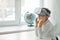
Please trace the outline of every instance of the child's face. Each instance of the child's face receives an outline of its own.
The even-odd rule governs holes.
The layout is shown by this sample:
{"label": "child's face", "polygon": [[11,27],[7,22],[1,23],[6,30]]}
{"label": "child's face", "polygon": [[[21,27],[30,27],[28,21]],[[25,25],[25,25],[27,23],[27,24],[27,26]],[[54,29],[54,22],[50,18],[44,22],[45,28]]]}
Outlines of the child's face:
{"label": "child's face", "polygon": [[40,16],[40,19],[43,23],[47,21],[48,20],[48,16]]}

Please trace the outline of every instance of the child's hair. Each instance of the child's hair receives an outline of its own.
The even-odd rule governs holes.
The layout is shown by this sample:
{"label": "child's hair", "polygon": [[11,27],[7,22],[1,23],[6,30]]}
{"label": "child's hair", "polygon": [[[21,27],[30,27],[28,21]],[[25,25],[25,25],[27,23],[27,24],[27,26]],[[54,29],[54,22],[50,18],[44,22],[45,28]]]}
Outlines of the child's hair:
{"label": "child's hair", "polygon": [[44,9],[50,14],[51,14],[51,11],[47,8],[41,8]]}

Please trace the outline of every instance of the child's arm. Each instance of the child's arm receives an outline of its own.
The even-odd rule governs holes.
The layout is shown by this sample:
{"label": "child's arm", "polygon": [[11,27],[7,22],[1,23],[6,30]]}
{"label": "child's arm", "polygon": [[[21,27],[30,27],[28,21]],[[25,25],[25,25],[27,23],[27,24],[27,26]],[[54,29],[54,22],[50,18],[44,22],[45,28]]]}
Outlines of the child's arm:
{"label": "child's arm", "polygon": [[39,27],[42,27],[43,22],[41,18],[39,21]]}
{"label": "child's arm", "polygon": [[36,23],[36,27],[38,27],[38,22],[40,21],[37,21],[37,17],[35,23]]}

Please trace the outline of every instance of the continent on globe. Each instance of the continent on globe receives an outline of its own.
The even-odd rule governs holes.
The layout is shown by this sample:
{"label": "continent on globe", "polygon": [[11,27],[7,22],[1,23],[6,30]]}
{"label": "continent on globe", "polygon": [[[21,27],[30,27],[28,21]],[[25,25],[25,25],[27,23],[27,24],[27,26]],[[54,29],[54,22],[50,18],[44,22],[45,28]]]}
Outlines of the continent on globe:
{"label": "continent on globe", "polygon": [[35,18],[35,14],[27,12],[28,13],[25,13],[24,17],[25,21],[27,24],[32,26],[33,23],[34,25]]}

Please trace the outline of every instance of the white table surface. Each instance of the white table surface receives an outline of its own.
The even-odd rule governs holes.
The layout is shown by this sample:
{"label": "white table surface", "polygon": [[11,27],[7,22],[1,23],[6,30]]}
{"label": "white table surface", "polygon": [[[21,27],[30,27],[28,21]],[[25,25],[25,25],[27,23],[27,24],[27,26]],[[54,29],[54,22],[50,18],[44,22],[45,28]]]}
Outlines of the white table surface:
{"label": "white table surface", "polygon": [[[3,27],[0,28],[0,40],[37,40],[36,36],[35,35],[35,27],[27,27],[27,25],[23,25],[21,26],[15,26]],[[49,38],[45,39],[38,39],[41,40],[49,40]],[[7,31],[8,33],[6,33]],[[24,32],[24,30],[25,30],[25,31]],[[9,32],[10,32],[11,33],[9,33]],[[15,32],[15,33],[14,34],[14,32]],[[2,33],[4,34],[1,34]]]}

